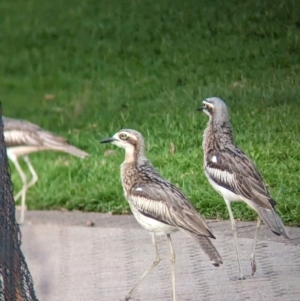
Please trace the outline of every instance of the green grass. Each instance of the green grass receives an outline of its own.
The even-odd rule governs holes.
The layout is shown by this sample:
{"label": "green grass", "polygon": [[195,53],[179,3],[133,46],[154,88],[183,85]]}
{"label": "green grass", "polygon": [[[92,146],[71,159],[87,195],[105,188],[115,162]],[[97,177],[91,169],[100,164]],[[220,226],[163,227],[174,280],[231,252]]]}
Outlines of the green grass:
{"label": "green grass", "polygon": [[[27,192],[29,209],[55,209],[62,208],[106,212],[128,212],[129,208],[123,196],[119,178],[119,168],[125,153],[114,146],[99,144],[99,140],[110,136],[122,128],[133,128],[140,131],[145,137],[149,158],[165,177],[180,186],[199,211],[207,218],[229,218],[224,201],[210,186],[203,173],[202,135],[208,117],[195,111],[205,97],[221,96],[229,106],[236,142],[256,163],[269,186],[273,197],[278,201],[278,212],[286,224],[300,225],[300,120],[300,2],[296,0],[249,1],[171,0],[154,1],[146,0],[69,0],[52,2],[43,0],[14,1],[4,0],[0,2],[0,86],[4,115],[29,120],[66,137],[74,144],[89,152],[92,156],[83,161],[64,154],[45,152],[32,155],[31,159],[39,175],[39,182]],[[251,220],[257,216],[243,204],[233,204],[235,215],[238,219]],[[21,187],[19,177],[12,167],[12,177],[16,190]],[[170,153],[170,142],[176,146],[175,154]],[[104,152],[109,149],[115,152],[105,157]],[[48,99],[47,94],[55,95],[53,99]]]}

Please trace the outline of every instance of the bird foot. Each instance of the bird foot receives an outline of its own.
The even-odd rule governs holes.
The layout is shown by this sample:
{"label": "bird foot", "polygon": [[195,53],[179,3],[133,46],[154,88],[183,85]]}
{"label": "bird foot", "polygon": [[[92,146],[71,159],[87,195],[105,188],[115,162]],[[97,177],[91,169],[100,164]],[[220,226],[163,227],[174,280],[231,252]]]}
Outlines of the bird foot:
{"label": "bird foot", "polygon": [[257,268],[256,266],[256,263],[255,258],[251,258],[250,261],[251,261],[252,275],[252,277],[255,273]]}
{"label": "bird foot", "polygon": [[230,279],[234,281],[246,280],[244,279],[246,279],[243,275],[238,277],[236,276],[235,276],[231,278]]}

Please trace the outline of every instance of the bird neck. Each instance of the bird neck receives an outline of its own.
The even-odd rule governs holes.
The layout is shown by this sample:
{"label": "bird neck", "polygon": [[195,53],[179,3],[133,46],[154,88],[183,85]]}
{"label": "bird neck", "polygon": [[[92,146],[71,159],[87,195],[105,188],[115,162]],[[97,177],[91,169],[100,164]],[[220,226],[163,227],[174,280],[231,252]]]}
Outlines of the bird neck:
{"label": "bird neck", "polygon": [[139,163],[144,161],[145,160],[146,160],[145,154],[144,147],[141,143],[140,145],[134,145],[136,146],[131,145],[131,146],[125,149],[125,163]]}
{"label": "bird neck", "polygon": [[141,153],[134,151],[130,153],[126,151],[125,159],[122,165],[121,166],[121,175],[123,190],[125,194],[126,198],[131,189],[133,185],[135,185],[140,179],[141,181],[141,172],[140,167],[146,164],[147,164],[148,161],[145,156],[143,152]]}
{"label": "bird neck", "polygon": [[207,127],[204,133],[203,147],[207,150],[207,149],[212,147],[214,148],[223,149],[226,145],[231,144],[229,145],[233,144],[233,139],[231,125],[229,120],[227,121],[216,119],[214,117],[210,117]]}

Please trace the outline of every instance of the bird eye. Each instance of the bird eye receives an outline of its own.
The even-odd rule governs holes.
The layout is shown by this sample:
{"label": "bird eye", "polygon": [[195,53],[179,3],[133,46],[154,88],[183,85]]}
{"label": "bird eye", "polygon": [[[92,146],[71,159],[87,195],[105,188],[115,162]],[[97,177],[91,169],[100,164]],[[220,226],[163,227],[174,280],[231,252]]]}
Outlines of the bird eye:
{"label": "bird eye", "polygon": [[126,133],[122,133],[119,135],[120,139],[125,140],[129,137],[128,136]]}

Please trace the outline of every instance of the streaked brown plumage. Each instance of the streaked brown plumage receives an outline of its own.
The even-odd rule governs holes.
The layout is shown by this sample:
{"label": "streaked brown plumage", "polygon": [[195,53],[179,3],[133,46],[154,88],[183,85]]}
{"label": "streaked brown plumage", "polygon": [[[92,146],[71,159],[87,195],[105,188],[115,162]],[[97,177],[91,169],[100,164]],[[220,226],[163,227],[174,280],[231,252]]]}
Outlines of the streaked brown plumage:
{"label": "streaked brown plumage", "polygon": [[[122,184],[125,196],[135,217],[140,224],[152,234],[154,246],[156,247],[155,234],[166,234],[169,240],[171,249],[171,255],[173,250],[170,238],[170,233],[180,230],[195,239],[209,257],[213,264],[217,266],[222,263],[221,257],[211,242],[209,238],[215,238],[210,229],[202,218],[182,193],[176,186],[162,178],[158,172],[146,158],[144,152],[144,141],[142,135],[137,131],[125,129],[120,131],[110,138],[101,141],[102,143],[109,142],[125,149],[125,160],[121,166],[121,176]],[[128,299],[139,284],[155,266],[160,261],[158,256],[154,264],[146,271],[137,284],[130,292],[127,297]],[[172,272],[173,294],[173,300],[175,300],[175,277],[173,272]],[[174,265],[172,265],[172,271],[174,270]],[[157,248],[155,253],[158,255]]]}
{"label": "streaked brown plumage", "polygon": [[205,173],[209,181],[215,190],[223,196],[229,211],[236,243],[236,250],[239,264],[240,278],[244,277],[241,269],[238,249],[235,223],[230,206],[230,201],[244,201],[253,209],[259,214],[254,241],[253,251],[251,255],[252,276],[256,270],[255,256],[254,258],[257,233],[262,219],[276,235],[282,235],[286,238],[288,238],[284,225],[275,210],[276,201],[272,199],[264,182],[262,177],[253,162],[234,144],[230,120],[226,105],[221,99],[214,97],[204,100],[202,109],[209,117],[209,121],[203,137],[204,163]]}
{"label": "streaked brown plumage", "polygon": [[[69,144],[69,142],[64,138],[56,135],[48,131],[43,129],[36,125],[30,122],[24,120],[20,120],[6,117],[3,117],[4,128],[5,134],[5,139],[7,147],[26,146],[30,149],[35,146],[37,151],[42,150],[49,150],[60,151],[65,152],[83,159],[89,155],[87,153]],[[26,153],[26,150],[23,151]]]}
{"label": "streaked brown plumage", "polygon": [[[22,190],[16,194],[15,199],[16,200],[22,197],[22,203],[20,223],[24,223],[24,218],[26,194],[28,188],[34,185],[38,179],[38,177],[29,159],[28,155],[34,152],[48,150],[65,152],[80,158],[84,158],[89,155],[85,152],[69,144],[67,140],[48,131],[41,128],[35,124],[24,120],[20,120],[6,117],[3,117],[5,142],[6,142],[8,158],[13,162],[22,179],[23,185]],[[18,161],[18,157],[23,157],[32,175],[31,181],[28,184],[26,176],[21,167]]]}

